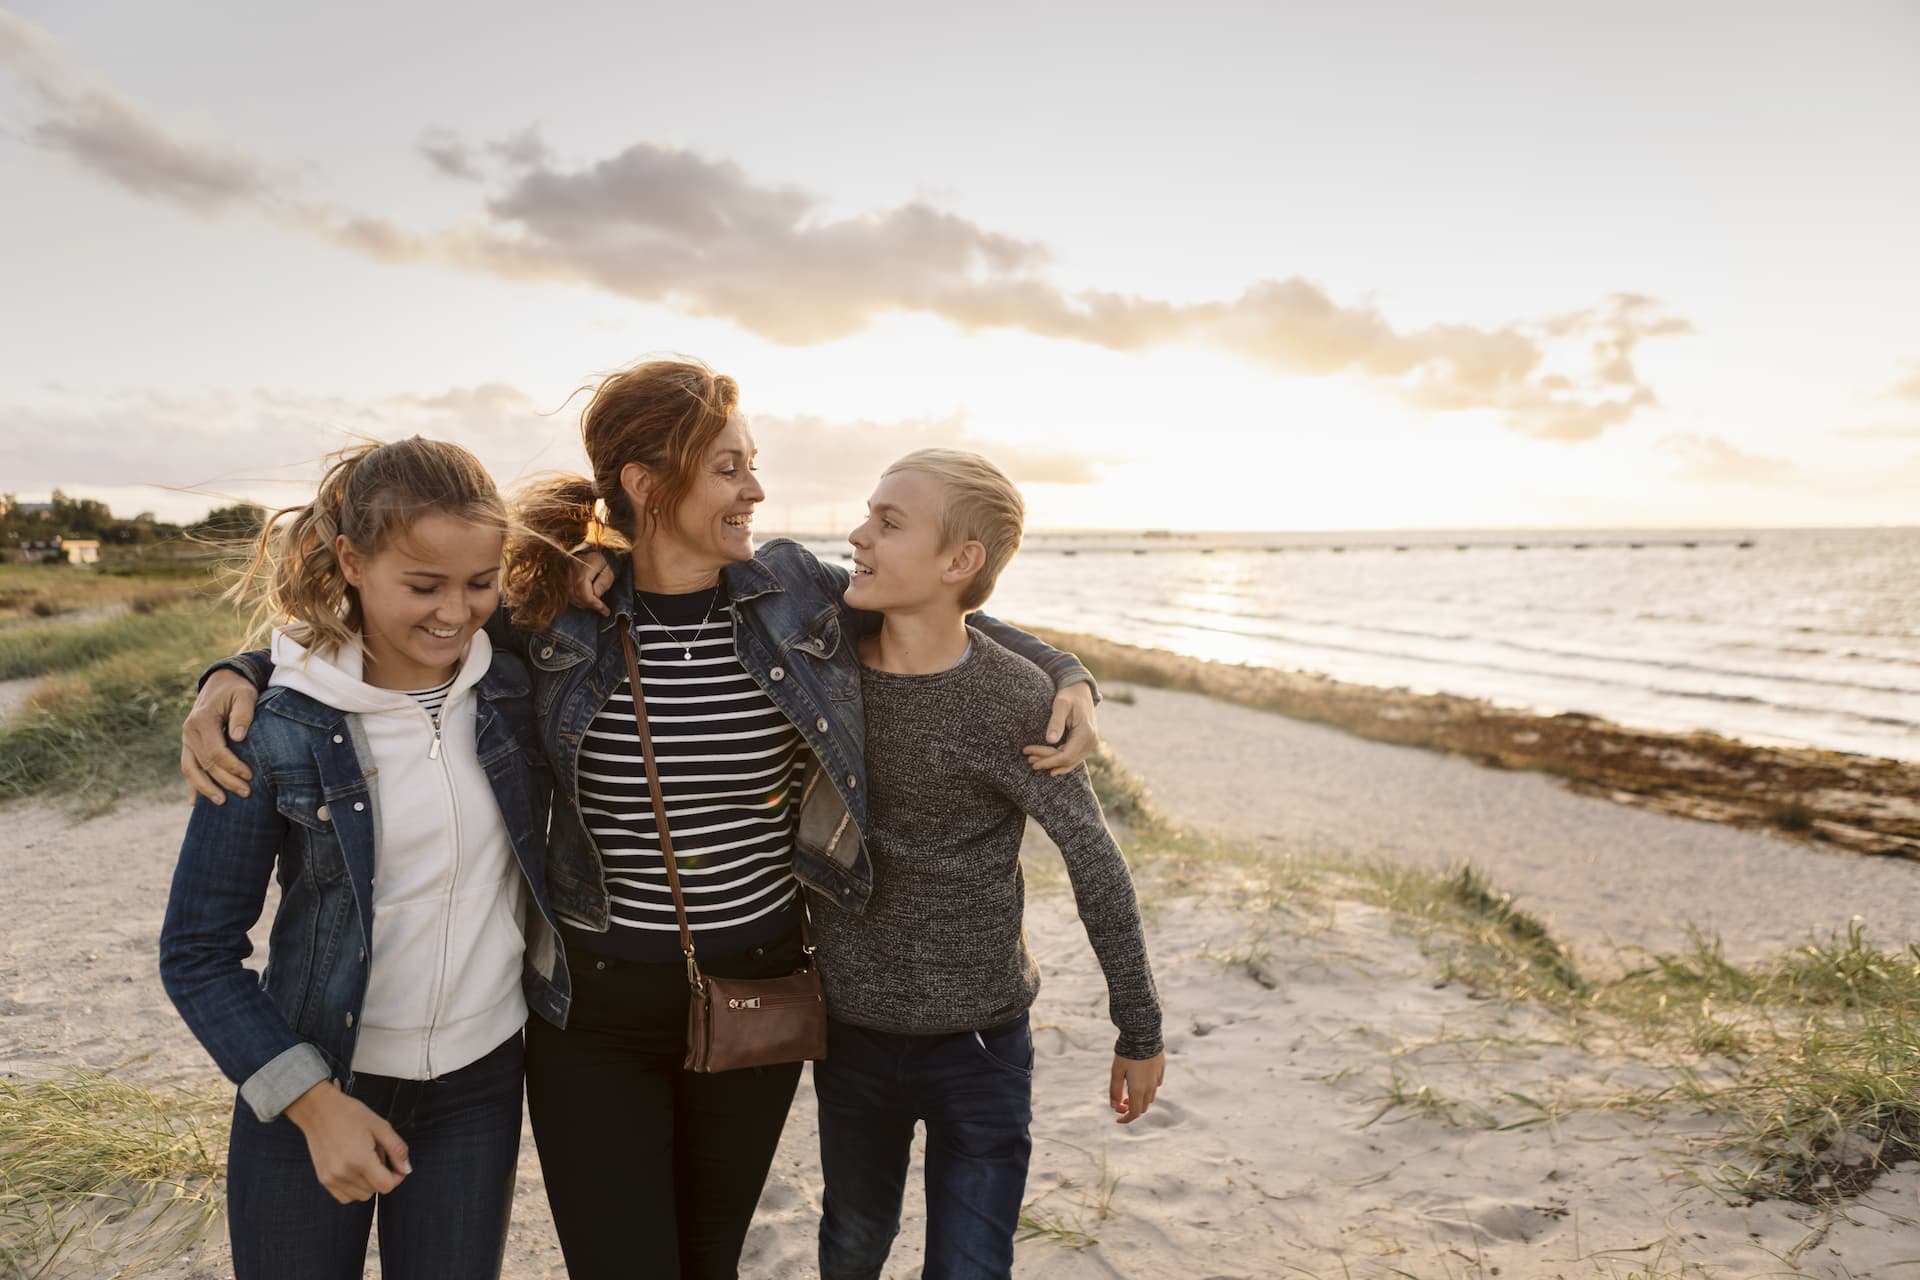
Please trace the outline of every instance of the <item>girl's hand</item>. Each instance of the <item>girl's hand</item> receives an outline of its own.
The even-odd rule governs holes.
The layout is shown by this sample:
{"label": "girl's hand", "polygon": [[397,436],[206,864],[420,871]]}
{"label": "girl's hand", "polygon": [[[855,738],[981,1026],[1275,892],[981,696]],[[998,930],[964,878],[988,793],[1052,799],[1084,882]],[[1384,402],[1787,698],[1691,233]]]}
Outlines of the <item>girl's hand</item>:
{"label": "girl's hand", "polygon": [[1110,1105],[1118,1114],[1116,1123],[1127,1124],[1137,1119],[1147,1111],[1164,1079],[1165,1051],[1150,1059],[1144,1060],[1128,1059],[1115,1054],[1110,1079]]}
{"label": "girl's hand", "polygon": [[1046,730],[1046,743],[1029,745],[1022,749],[1033,769],[1049,771],[1052,776],[1061,776],[1070,772],[1093,754],[1099,743],[1092,684],[1082,681],[1058,692],[1053,700],[1051,717]]}
{"label": "girl's hand", "polygon": [[387,1121],[329,1081],[322,1081],[286,1108],[285,1115],[301,1128],[306,1137],[314,1170],[325,1190],[343,1205],[393,1191],[410,1171],[406,1145]]}
{"label": "girl's hand", "polygon": [[242,797],[249,795],[250,768],[230,750],[226,737],[243,741],[251,724],[258,693],[249,681],[231,670],[222,670],[211,676],[203,686],[183,726],[180,768],[192,790],[218,805],[224,804],[228,790]]}
{"label": "girl's hand", "polygon": [[569,601],[574,606],[591,610],[607,617],[608,610],[601,599],[614,581],[614,573],[609,559],[604,552],[595,547],[577,552],[569,583]]}

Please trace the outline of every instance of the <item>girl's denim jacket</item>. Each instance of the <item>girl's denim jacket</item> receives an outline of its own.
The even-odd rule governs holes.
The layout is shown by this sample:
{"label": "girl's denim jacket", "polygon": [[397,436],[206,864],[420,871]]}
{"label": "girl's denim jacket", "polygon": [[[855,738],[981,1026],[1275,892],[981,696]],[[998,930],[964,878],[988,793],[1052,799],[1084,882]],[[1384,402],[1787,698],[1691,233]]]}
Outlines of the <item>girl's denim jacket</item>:
{"label": "girl's denim jacket", "polygon": [[[802,882],[859,913],[872,893],[873,875],[865,844],[868,823],[858,635],[878,628],[880,615],[849,608],[842,600],[850,575],[787,538],[762,543],[751,560],[732,563],[723,571],[739,656],[758,684],[802,734],[812,753],[797,830],[794,871]],[[487,625],[497,651],[524,654],[531,677],[540,744],[553,771],[553,811],[547,854],[545,888],[556,916],[594,932],[609,928],[609,901],[601,858],[578,810],[577,757],[586,729],[627,676],[619,638],[634,609],[630,559],[617,557],[615,583],[602,598],[610,617],[570,606],[549,626],[534,633],[512,627],[504,610]],[[1076,658],[998,620],[975,613],[968,620],[998,643],[1032,661],[1060,688],[1093,679]],[[264,687],[271,670],[263,651],[222,662]]]}
{"label": "girl's denim jacket", "polygon": [[[160,941],[160,974],[167,992],[189,1026],[261,1120],[272,1120],[310,1087],[330,1077],[349,1089],[360,1012],[367,984],[375,855],[376,791],[362,761],[371,759],[356,718],[287,687],[263,692],[248,737],[233,748],[254,771],[249,796],[229,795],[223,805],[197,799],[177,865]],[[476,689],[476,748],[530,892],[523,988],[529,1007],[555,1023],[565,1023],[571,987],[547,888],[544,856],[552,787],[540,749],[528,675],[520,659],[497,651]],[[249,930],[261,915],[269,879],[277,872],[282,897],[271,927],[268,964],[261,976],[246,968]]]}

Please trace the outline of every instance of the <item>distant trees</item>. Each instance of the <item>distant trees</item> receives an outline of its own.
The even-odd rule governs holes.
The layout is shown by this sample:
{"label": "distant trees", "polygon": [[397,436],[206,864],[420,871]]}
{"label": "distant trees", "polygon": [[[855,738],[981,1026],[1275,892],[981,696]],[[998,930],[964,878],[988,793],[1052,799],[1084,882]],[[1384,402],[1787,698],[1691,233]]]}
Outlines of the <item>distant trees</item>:
{"label": "distant trees", "polygon": [[21,502],[15,493],[0,493],[0,550],[16,549],[30,543],[94,538],[106,546],[135,548],[187,538],[205,542],[247,541],[257,536],[265,519],[265,509],[252,503],[238,503],[213,509],[203,518],[186,526],[158,520],[151,511],[143,511],[129,518],[117,518],[105,502],[70,495],[56,488],[47,503]]}

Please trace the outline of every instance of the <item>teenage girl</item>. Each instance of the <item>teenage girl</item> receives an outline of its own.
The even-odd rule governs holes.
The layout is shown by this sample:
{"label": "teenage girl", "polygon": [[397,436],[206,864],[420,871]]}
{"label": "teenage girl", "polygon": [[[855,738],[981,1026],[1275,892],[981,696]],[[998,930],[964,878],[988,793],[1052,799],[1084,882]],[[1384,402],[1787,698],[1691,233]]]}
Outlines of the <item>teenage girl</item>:
{"label": "teenage girl", "polygon": [[[259,600],[272,621],[273,676],[240,752],[254,773],[250,795],[196,804],[182,847],[160,943],[161,979],[183,1018],[238,1089],[228,1157],[228,1209],[236,1280],[330,1280],[363,1274],[370,1226],[378,1220],[382,1274],[396,1280],[499,1275],[521,1134],[522,1028],[529,1008],[562,1020],[569,986],[545,896],[543,857],[550,788],[539,756],[527,674],[519,660],[494,650],[481,628],[496,608],[507,513],[491,479],[473,456],[455,445],[416,438],[351,449],[334,459],[312,504],[275,514],[236,593]],[[272,876],[281,885],[264,976],[243,966]]]}

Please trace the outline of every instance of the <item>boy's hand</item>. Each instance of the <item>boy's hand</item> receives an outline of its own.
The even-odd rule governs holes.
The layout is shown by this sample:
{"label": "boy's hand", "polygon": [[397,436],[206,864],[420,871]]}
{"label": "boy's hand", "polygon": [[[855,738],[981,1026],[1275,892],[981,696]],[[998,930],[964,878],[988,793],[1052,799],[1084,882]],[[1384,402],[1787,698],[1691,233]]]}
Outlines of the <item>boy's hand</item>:
{"label": "boy's hand", "polygon": [[1093,754],[1099,743],[1092,685],[1084,681],[1069,686],[1056,694],[1052,704],[1052,712],[1046,731],[1046,743],[1029,745],[1022,749],[1033,769],[1049,771],[1052,776],[1061,776],[1070,772]]}
{"label": "boy's hand", "polygon": [[326,1080],[310,1089],[286,1108],[286,1116],[304,1132],[316,1175],[327,1192],[343,1205],[393,1191],[411,1170],[405,1143],[385,1119]]}
{"label": "boy's hand", "polygon": [[577,553],[569,585],[569,600],[574,606],[591,610],[603,616],[608,616],[608,610],[601,598],[611,586],[615,576],[609,560],[604,552],[596,548],[590,548]]}
{"label": "boy's hand", "polygon": [[258,693],[250,682],[231,670],[222,670],[211,676],[201,690],[183,726],[180,768],[193,793],[205,796],[216,805],[224,804],[227,791],[243,797],[251,794],[247,785],[252,772],[227,745],[228,733],[236,741],[244,739],[251,724]]}
{"label": "boy's hand", "polygon": [[1127,1124],[1137,1119],[1147,1111],[1164,1079],[1165,1051],[1150,1059],[1144,1060],[1130,1059],[1115,1055],[1111,1072],[1110,1091],[1110,1105],[1118,1114],[1116,1123]]}

